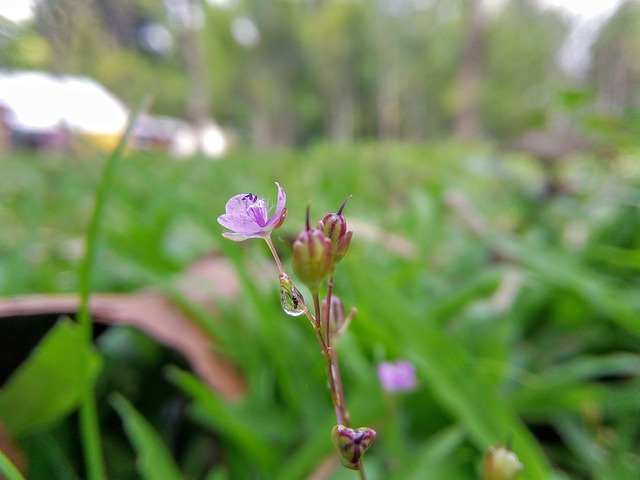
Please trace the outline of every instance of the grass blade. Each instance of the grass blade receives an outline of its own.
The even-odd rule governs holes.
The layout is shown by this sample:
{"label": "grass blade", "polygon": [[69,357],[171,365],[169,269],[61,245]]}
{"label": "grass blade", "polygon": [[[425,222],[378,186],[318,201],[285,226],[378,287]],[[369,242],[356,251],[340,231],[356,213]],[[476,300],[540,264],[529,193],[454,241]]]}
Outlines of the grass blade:
{"label": "grass blade", "polygon": [[[115,174],[117,164],[124,152],[128,140],[136,120],[141,112],[145,110],[150,102],[150,98],[143,101],[135,112],[131,115],[126,129],[119,141],[118,145],[107,159],[96,192],[94,206],[86,235],[85,254],[79,270],[79,280],[80,306],[78,314],[78,321],[87,343],[92,342],[92,322],[89,310],[89,302],[91,290],[92,272],[97,250],[97,243],[105,205]],[[106,470],[102,450],[93,383],[89,381],[89,377],[87,373],[85,389],[80,410],[80,426],[87,471],[88,480],[106,480]]]}
{"label": "grass blade", "polygon": [[25,480],[24,476],[20,472],[5,454],[0,450],[0,472],[5,476],[7,480]]}
{"label": "grass blade", "polygon": [[161,438],[148,421],[121,395],[114,395],[111,399],[111,404],[118,412],[123,421],[127,434],[137,453],[137,468],[142,478],[146,480],[180,480],[182,476],[169,451]]}

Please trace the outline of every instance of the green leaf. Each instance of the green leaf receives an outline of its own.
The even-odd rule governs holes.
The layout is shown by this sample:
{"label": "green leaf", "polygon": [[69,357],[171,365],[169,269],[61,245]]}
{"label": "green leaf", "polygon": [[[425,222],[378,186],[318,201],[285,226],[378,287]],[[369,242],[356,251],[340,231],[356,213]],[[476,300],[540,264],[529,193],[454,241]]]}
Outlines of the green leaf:
{"label": "green leaf", "polygon": [[541,275],[552,285],[576,293],[596,310],[604,314],[634,335],[640,336],[640,319],[627,297],[624,290],[619,290],[614,287],[610,279],[590,270],[563,251],[547,246],[542,247],[530,242],[519,242],[507,236],[493,234],[485,241],[499,252],[504,253],[517,259],[525,266]]}
{"label": "green leaf", "polygon": [[419,480],[425,478],[425,472],[429,472],[432,478],[450,478],[443,474],[455,464],[451,460],[455,454],[455,450],[463,443],[465,437],[463,428],[457,425],[454,425],[439,432],[427,441],[423,442],[413,454],[413,461],[399,471],[393,478],[399,480]]}
{"label": "green leaf", "polygon": [[274,449],[270,444],[267,439],[254,429],[250,423],[233,412],[225,402],[204,385],[195,377],[174,367],[167,368],[168,379],[196,401],[196,405],[203,409],[207,420],[212,428],[230,441],[235,447],[258,465],[263,471],[272,472],[277,461],[273,453]]}
{"label": "green leaf", "polygon": [[0,418],[12,435],[18,437],[46,426],[57,421],[71,412],[79,405],[85,382],[93,382],[99,370],[101,359],[92,346],[86,343],[78,325],[67,319],[58,323],[45,337],[22,365],[18,369],[0,392]]}
{"label": "green leaf", "polygon": [[7,480],[25,480],[21,473],[19,471],[6,455],[0,450],[0,473],[5,476]]}
{"label": "green leaf", "polygon": [[124,423],[126,432],[137,453],[137,468],[142,478],[146,480],[180,480],[182,476],[169,451],[152,425],[121,395],[113,395],[110,402],[118,412]]}
{"label": "green leaf", "polygon": [[[362,309],[363,314],[358,323],[359,328],[370,329],[370,324],[379,323],[385,327],[388,334],[380,338],[391,353],[402,347],[402,354],[415,364],[420,378],[428,383],[439,402],[454,415],[480,450],[485,450],[509,438],[513,440],[514,449],[525,467],[524,480],[547,480],[550,474],[550,467],[539,444],[513,408],[504,401],[471,356],[457,342],[446,335],[431,319],[425,318],[421,311],[415,311],[411,302],[407,302],[400,291],[388,287],[384,279],[360,265],[357,287],[385,293],[375,296],[366,296],[363,292],[359,297],[364,304]],[[369,319],[365,308],[374,313],[375,319]]]}

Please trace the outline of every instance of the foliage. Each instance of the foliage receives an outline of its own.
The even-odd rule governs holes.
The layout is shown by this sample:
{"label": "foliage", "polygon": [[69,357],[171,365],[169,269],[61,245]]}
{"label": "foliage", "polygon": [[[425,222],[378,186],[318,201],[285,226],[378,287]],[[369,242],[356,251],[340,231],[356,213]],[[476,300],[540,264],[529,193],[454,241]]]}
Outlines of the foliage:
{"label": "foliage", "polygon": [[[342,299],[360,312],[338,348],[355,424],[372,425],[380,434],[368,456],[369,478],[407,479],[424,477],[459,479],[476,479],[487,447],[510,439],[525,468],[525,479],[567,478],[632,479],[640,474],[637,409],[640,392],[638,261],[639,235],[637,148],[612,161],[584,154],[560,166],[558,175],[568,193],[543,197],[545,169],[533,159],[480,147],[470,149],[447,143],[423,147],[373,143],[351,148],[318,145],[299,153],[257,155],[241,150],[218,162],[196,159],[180,162],[156,155],[134,154],[121,164],[103,218],[104,232],[94,273],[93,290],[130,292],[151,287],[172,295],[186,266],[215,250],[231,261],[243,288],[237,299],[218,301],[216,311],[202,311],[180,303],[216,334],[216,351],[238,366],[247,384],[247,395],[237,402],[220,397],[189,372],[183,360],[127,327],[111,327],[95,343],[105,363],[96,390],[110,478],[136,478],[136,456],[156,455],[190,478],[305,478],[333,452],[328,435],[333,424],[322,364],[307,323],[285,316],[279,305],[276,276],[265,278],[253,268],[268,252],[258,243],[228,245],[215,222],[229,196],[245,191],[272,192],[276,180],[286,189],[291,215],[273,238],[286,260],[287,245],[302,227],[304,206],[312,199],[312,213],[320,218],[352,193],[347,216],[355,234],[338,276]],[[3,159],[0,195],[0,294],[75,292],[74,273],[99,170],[98,163],[17,156]],[[30,478],[74,478],[80,470],[73,417],[59,415],[56,422],[16,437],[29,458]],[[405,357],[416,365],[421,386],[413,393],[384,394],[375,375],[377,362]],[[66,363],[55,360],[48,366],[66,370]],[[341,471],[329,478],[353,478]]]}
{"label": "foliage", "polygon": [[[504,8],[500,16],[493,21],[488,28],[488,39],[486,69],[486,77],[482,102],[483,124],[493,138],[512,138],[526,128],[541,128],[545,126],[545,113],[550,110],[553,92],[556,85],[555,78],[560,77],[557,67],[555,66],[557,54],[560,50],[568,32],[567,24],[554,13],[549,11],[540,11],[530,0],[511,0]],[[530,68],[521,68],[524,61]]]}
{"label": "foliage", "polygon": [[[598,93],[597,104],[600,110],[609,113],[628,113],[630,109],[640,110],[640,100],[636,94],[637,84],[640,79],[638,72],[639,67],[637,58],[640,53],[640,35],[635,27],[640,19],[640,4],[634,0],[623,2],[623,4],[602,29],[592,48],[594,60],[590,75]],[[612,70],[616,72],[615,76],[609,75]]]}
{"label": "foliage", "polygon": [[[204,51],[210,112],[219,123],[257,146],[275,148],[305,145],[319,138],[345,143],[370,138],[423,140],[446,137],[458,111],[455,86],[464,35],[463,11],[467,2],[444,0],[430,2],[388,1],[314,1],[272,0],[268,3],[248,0],[223,3],[195,2],[202,9],[203,27],[196,33]],[[189,87],[187,63],[181,54],[180,36],[170,16],[155,2],[132,0],[125,2],[110,0],[89,4],[68,0],[41,1],[36,24],[24,27],[20,34],[0,47],[0,59],[7,68],[34,68],[92,76],[130,104],[137,102],[142,92],[154,94],[156,113],[184,117]],[[548,103],[548,96],[557,83],[556,54],[567,34],[566,22],[557,11],[543,11],[534,1],[511,0],[500,10],[485,10],[486,52],[483,58],[481,115],[488,138],[513,138],[532,126]],[[136,28],[153,23],[172,31],[174,48],[160,56],[144,50],[136,40]],[[260,36],[255,44],[242,45],[234,32],[242,22],[251,22]],[[55,28],[63,22],[67,29]]]}

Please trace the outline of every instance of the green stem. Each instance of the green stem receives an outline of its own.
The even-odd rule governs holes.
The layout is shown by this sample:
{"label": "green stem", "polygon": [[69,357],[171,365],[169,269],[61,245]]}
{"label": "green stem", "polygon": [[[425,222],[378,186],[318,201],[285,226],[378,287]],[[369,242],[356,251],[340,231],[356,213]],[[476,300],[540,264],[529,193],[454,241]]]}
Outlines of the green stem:
{"label": "green stem", "polygon": [[264,238],[273,256],[278,268],[281,275],[285,273],[284,269],[278,254],[273,244],[272,240],[269,236]]}
{"label": "green stem", "polygon": [[326,311],[324,316],[325,320],[325,334],[327,345],[331,359],[331,371],[340,407],[342,423],[341,424],[347,427],[351,426],[350,416],[346,406],[346,400],[336,351],[331,344],[331,327],[330,323],[331,319],[331,304],[334,279],[333,273],[328,279],[326,301]]}
{"label": "green stem", "polygon": [[319,299],[318,292],[316,291],[312,293],[314,304],[315,315],[313,320],[314,330],[320,345],[327,364],[327,374],[333,403],[338,424],[343,424],[342,407],[342,399],[339,395],[335,381],[333,359],[330,348],[327,343],[328,340],[323,337],[322,332],[322,312]]}
{"label": "green stem", "polygon": [[[77,319],[84,337],[89,345],[93,340],[93,328],[89,305],[91,292],[92,275],[97,249],[97,243],[107,197],[113,181],[118,160],[122,157],[130,134],[138,116],[151,103],[148,97],[131,116],[126,129],[117,146],[107,159],[96,191],[94,207],[89,223],[86,237],[85,254],[79,269],[79,282],[80,304]],[[89,380],[88,362],[85,362],[85,383],[81,401],[79,416],[80,428],[82,439],[88,480],[106,480],[106,469],[102,449],[95,394],[93,385]]]}
{"label": "green stem", "polygon": [[361,463],[360,471],[359,469],[360,478],[361,480],[365,480],[367,479],[365,469],[364,471],[364,467]]}

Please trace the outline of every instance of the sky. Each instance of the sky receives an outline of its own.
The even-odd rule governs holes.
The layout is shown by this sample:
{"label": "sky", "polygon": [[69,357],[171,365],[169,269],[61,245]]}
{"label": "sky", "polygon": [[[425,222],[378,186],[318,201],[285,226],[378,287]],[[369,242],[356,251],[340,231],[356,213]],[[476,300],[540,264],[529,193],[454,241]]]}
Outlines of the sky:
{"label": "sky", "polygon": [[571,19],[571,31],[558,55],[558,63],[567,75],[579,80],[585,76],[590,65],[590,46],[597,37],[599,29],[621,4],[623,0],[537,0],[542,4],[552,8],[557,8],[569,14]]}
{"label": "sky", "polygon": [[614,12],[618,5],[622,3],[622,0],[538,0],[541,4],[563,10],[573,15],[579,20],[586,20],[596,18],[604,14],[605,17]]}
{"label": "sky", "polygon": [[19,22],[27,20],[31,17],[32,5],[32,0],[0,0],[0,15],[16,22]]}

